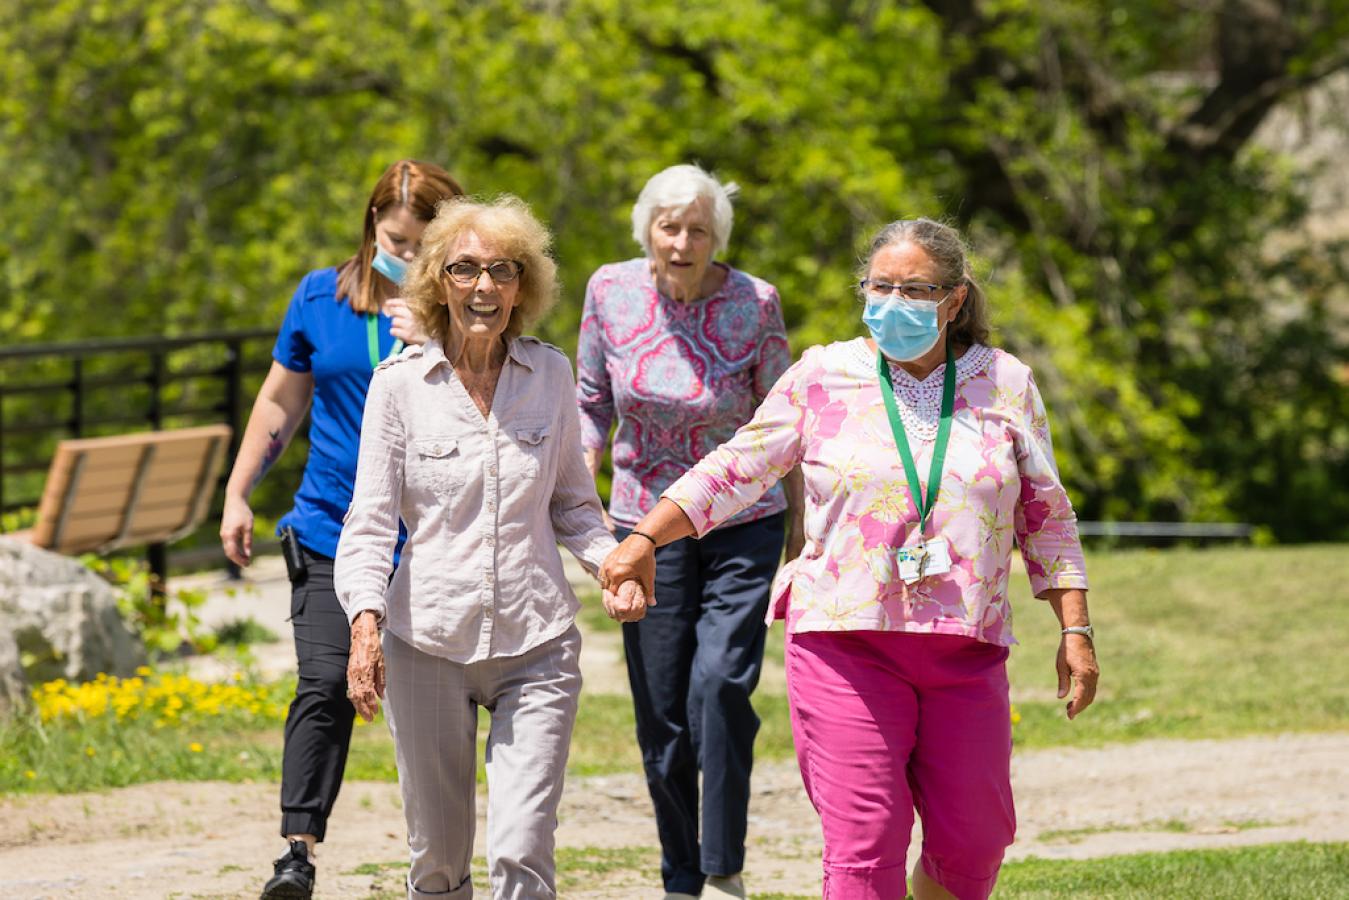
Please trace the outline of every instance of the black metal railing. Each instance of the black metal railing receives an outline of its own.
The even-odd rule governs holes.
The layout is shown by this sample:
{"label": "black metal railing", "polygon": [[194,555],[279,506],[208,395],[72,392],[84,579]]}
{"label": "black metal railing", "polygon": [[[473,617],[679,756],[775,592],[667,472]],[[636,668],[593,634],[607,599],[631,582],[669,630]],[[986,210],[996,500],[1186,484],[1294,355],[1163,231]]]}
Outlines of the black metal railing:
{"label": "black metal railing", "polygon": [[[169,337],[115,339],[0,347],[0,513],[12,513],[39,503],[45,475],[56,444],[61,439],[224,422],[234,428],[228,460],[233,460],[260,376],[271,366],[270,351],[276,331],[258,329]],[[168,571],[165,547],[153,546],[149,553],[152,570],[161,575]]]}

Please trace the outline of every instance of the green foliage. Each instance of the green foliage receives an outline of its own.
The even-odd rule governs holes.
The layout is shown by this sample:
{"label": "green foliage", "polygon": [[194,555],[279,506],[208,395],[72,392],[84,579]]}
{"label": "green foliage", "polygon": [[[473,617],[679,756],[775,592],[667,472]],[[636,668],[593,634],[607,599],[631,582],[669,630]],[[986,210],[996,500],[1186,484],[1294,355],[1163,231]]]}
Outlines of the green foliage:
{"label": "green foliage", "polygon": [[[409,155],[444,163],[473,193],[518,193],[555,229],[566,301],[538,331],[570,350],[585,281],[597,265],[637,253],[628,233],[628,209],[647,176],[672,163],[695,159],[743,185],[728,260],[779,285],[796,349],[860,332],[851,286],[858,248],[879,221],[921,214],[951,217],[973,236],[991,291],[999,343],[1031,362],[1050,403],[1064,473],[1083,518],[1238,519],[1265,525],[1282,541],[1349,536],[1349,356],[1345,348],[1346,248],[1307,234],[1308,174],[1250,140],[1269,107],[1344,66],[1345,0],[1317,0],[1276,21],[1251,20],[1262,4],[1212,5],[1120,0],[1103,13],[1091,0],[896,3],[799,0],[633,4],[615,0],[327,3],[61,0],[0,10],[0,331],[5,342],[275,325],[299,276],[353,252],[368,189],[387,162]],[[275,513],[287,493],[278,488],[259,508]],[[1241,33],[1262,33],[1266,42],[1233,41]]]}
{"label": "green foliage", "polygon": [[246,646],[256,643],[277,643],[280,639],[276,633],[250,616],[242,619],[234,619],[222,624],[215,629],[215,637],[218,645],[231,646]]}
{"label": "green foliage", "polygon": [[80,558],[83,564],[109,581],[117,593],[117,604],[122,616],[140,635],[152,658],[161,658],[180,652],[185,646],[198,653],[211,652],[219,642],[217,636],[204,628],[196,611],[206,602],[205,591],[197,589],[176,589],[166,592],[159,591],[148,566],[144,561],[118,556],[102,558],[89,553]]}
{"label": "green foliage", "polygon": [[12,512],[0,514],[0,532],[6,533],[31,528],[36,524],[37,514],[35,507],[25,507]]}

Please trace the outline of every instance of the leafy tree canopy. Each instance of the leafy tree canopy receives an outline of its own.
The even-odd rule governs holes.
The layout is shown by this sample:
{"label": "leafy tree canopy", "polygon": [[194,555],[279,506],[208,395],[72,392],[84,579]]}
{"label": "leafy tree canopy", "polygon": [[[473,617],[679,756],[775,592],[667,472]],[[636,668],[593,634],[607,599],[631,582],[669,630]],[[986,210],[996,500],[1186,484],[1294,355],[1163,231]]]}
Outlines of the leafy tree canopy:
{"label": "leafy tree canopy", "polygon": [[641,4],[607,0],[388,0],[380,4],[286,0],[54,0],[0,8],[0,334],[9,342],[274,325],[300,275],[353,252],[369,187],[388,162],[406,155],[443,163],[475,194],[517,193],[554,227],[567,301],[542,332],[571,347],[584,283],[596,265],[636,254],[627,229],[629,207],[646,178],[669,163],[694,160],[743,185],[728,260],[779,285],[796,348],[860,333],[852,286],[858,248],[878,223],[906,215],[948,217],[968,232],[990,287],[1000,343],[1033,365],[1052,410],[1064,473],[1083,518],[1238,519],[1266,524],[1285,540],[1349,537],[1349,414],[1344,245],[1307,235],[1308,175],[1252,140],[1272,111],[1349,66],[1349,0],[924,0],[744,0]]}

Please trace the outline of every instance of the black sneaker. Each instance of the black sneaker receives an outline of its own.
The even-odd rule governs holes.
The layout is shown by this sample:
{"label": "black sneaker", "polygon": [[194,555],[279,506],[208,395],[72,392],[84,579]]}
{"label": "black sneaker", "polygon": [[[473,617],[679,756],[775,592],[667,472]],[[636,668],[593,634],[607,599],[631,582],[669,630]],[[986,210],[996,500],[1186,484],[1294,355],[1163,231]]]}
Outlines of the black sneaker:
{"label": "black sneaker", "polygon": [[261,900],[310,900],[315,880],[315,867],[310,861],[305,841],[293,840],[287,853],[275,861],[274,868],[275,874],[266,884],[261,895]]}

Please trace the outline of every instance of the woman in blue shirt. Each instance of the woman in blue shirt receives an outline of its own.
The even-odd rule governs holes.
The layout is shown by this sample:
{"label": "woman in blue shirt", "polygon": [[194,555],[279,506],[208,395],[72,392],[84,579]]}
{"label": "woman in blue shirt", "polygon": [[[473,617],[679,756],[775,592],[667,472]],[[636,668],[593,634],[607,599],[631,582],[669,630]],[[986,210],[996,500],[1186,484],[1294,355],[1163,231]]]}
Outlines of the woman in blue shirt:
{"label": "woman in blue shirt", "polygon": [[352,498],[363,409],[374,366],[409,342],[420,342],[407,307],[398,296],[398,284],[438,203],[464,193],[454,179],[439,166],[403,159],[387,169],[375,186],[365,212],[363,241],[357,253],[338,267],[315,270],[303,278],[291,301],[273,350],[274,361],[255,401],[227,487],[220,534],[226,557],[242,567],[251,562],[253,517],[247,497],[282,453],[309,409],[309,454],[293,507],[279,522],[292,582],[291,617],[299,666],[297,689],[286,720],[281,793],[281,834],[289,844],[263,891],[262,898],[309,898],[314,885],[314,845],[324,839],[327,819],[340,787],[354,719],[346,678],[350,636],[348,622],[333,590],[333,564],[344,515]]}

